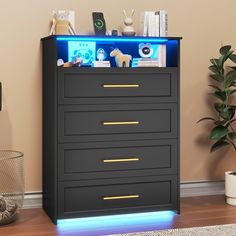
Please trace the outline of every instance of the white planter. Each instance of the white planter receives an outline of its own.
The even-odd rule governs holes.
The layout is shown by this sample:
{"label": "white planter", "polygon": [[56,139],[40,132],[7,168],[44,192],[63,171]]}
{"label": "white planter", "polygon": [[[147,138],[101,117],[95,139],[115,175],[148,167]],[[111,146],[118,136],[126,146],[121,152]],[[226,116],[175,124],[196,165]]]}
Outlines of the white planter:
{"label": "white planter", "polygon": [[235,171],[233,171],[229,171],[225,172],[225,188],[226,202],[231,205],[235,205],[236,207],[236,175],[233,175],[229,174]]}

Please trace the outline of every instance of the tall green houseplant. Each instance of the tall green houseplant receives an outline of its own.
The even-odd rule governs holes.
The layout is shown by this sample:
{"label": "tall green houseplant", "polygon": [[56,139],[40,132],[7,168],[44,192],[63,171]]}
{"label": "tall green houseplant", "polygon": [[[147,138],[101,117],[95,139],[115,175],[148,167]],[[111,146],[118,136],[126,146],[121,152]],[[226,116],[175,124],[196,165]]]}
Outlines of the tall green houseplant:
{"label": "tall green houseplant", "polygon": [[[205,117],[199,120],[198,122],[205,120],[209,120],[213,122],[213,127],[210,133],[210,139],[214,142],[211,148],[211,152],[215,151],[223,147],[228,145],[232,145],[236,151],[236,132],[233,126],[233,124],[236,120],[234,117],[235,115],[236,106],[232,104],[232,99],[236,91],[236,65],[236,55],[229,44],[220,48],[220,54],[219,58],[210,59],[211,65],[208,67],[211,72],[210,76],[214,83],[209,85],[213,90],[212,95],[217,98],[217,102],[214,104],[214,108],[217,114],[217,118],[209,117]],[[232,66],[227,66],[224,64],[228,61],[231,61]]]}

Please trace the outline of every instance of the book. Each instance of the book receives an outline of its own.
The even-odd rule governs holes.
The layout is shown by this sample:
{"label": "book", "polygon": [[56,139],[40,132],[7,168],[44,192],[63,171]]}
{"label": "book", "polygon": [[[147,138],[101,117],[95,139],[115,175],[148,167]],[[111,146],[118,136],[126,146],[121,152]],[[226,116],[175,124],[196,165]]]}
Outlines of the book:
{"label": "book", "polygon": [[159,26],[160,30],[159,28],[160,32],[159,35],[160,37],[164,37],[168,36],[168,15],[166,11],[164,10],[160,10],[159,13]]}
{"label": "book", "polygon": [[145,11],[141,13],[141,36],[160,37],[164,37],[168,36],[168,15],[166,11],[164,10],[161,10],[157,11]]}
{"label": "book", "polygon": [[158,47],[158,57],[159,67],[166,67],[166,45],[164,44],[160,44]]}
{"label": "book", "polygon": [[147,11],[143,12],[141,14],[141,23],[140,21],[141,25],[140,23],[141,27],[141,31],[140,29],[141,32],[141,36],[146,36],[144,37],[148,36],[148,24],[149,24],[148,22],[149,12]]}
{"label": "book", "polygon": [[155,22],[155,23],[154,26],[155,24],[154,36],[159,37],[160,35],[160,18],[158,10],[157,12],[156,10],[154,18]]}
{"label": "book", "polygon": [[93,67],[111,67],[110,62],[111,61],[93,61]]}

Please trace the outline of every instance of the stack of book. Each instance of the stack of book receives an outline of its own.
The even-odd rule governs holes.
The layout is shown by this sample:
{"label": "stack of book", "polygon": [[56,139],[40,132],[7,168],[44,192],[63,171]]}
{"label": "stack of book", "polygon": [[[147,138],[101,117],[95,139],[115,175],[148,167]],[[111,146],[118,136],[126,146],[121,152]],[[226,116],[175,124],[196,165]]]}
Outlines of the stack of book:
{"label": "stack of book", "polygon": [[111,61],[93,61],[93,67],[111,67],[110,62]]}
{"label": "stack of book", "polygon": [[142,59],[138,60],[137,65],[137,67],[159,67],[159,62],[157,58],[140,58]]}
{"label": "stack of book", "polygon": [[144,36],[164,37],[168,36],[168,16],[166,11],[165,10],[162,10],[158,11],[146,11],[141,14],[141,35]]}
{"label": "stack of book", "polygon": [[132,63],[132,67],[166,67],[166,45],[164,44],[159,44],[157,50],[154,55],[151,56],[153,57],[145,58],[133,58]]}

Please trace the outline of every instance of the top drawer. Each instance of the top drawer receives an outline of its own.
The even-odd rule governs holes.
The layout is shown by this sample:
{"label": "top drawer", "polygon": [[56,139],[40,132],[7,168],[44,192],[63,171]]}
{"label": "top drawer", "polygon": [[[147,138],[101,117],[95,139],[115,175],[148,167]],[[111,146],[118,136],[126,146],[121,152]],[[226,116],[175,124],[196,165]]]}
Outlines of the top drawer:
{"label": "top drawer", "polygon": [[177,68],[102,68],[58,68],[59,87],[58,90],[59,91],[58,98],[59,104],[81,104],[112,103],[120,103],[122,99],[126,103],[140,103],[140,101],[149,103],[152,102],[175,102],[177,99],[177,91],[178,83]]}

